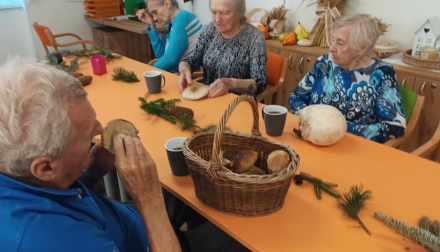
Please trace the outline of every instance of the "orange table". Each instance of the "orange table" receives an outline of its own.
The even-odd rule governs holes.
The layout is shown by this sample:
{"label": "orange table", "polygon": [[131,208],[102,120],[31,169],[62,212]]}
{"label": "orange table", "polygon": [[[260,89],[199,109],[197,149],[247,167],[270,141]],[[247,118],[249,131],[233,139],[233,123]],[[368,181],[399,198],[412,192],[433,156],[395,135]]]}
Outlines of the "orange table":
{"label": "orange table", "polygon": [[[436,163],[358,137],[347,133],[339,143],[330,147],[318,147],[299,139],[292,133],[292,129],[298,125],[298,116],[289,115],[286,122],[284,134],[273,139],[288,144],[299,153],[301,160],[298,171],[307,172],[328,181],[339,183],[338,191],[345,192],[352,185],[361,183],[373,192],[373,198],[360,213],[360,217],[371,232],[372,236],[367,235],[355,221],[343,217],[336,205],[336,200],[324,193],[322,200],[315,198],[312,186],[306,182],[299,187],[292,183],[286,198],[284,207],[279,211],[268,216],[251,218],[238,217],[219,212],[204,205],[196,198],[191,177],[176,177],[172,175],[167,159],[164,144],[170,138],[178,136],[191,137],[191,132],[181,131],[179,127],[154,116],[150,116],[140,109],[138,97],[143,96],[147,90],[143,77],[143,72],[155,68],[126,58],[109,62],[107,66],[109,74],[94,77],[92,84],[86,87],[91,102],[96,110],[98,118],[105,125],[110,119],[121,118],[129,120],[138,127],[142,141],[156,162],[161,182],[164,187],[247,247],[255,251],[405,251],[406,246],[412,251],[426,251],[422,247],[403,237],[374,218],[373,213],[378,211],[398,219],[410,225],[416,225],[419,218],[423,215],[440,220],[440,165]],[[182,100],[180,105],[191,108],[195,111],[195,118],[201,127],[213,123],[217,124],[226,108],[235,95],[230,94],[219,98],[196,101]],[[250,132],[252,122],[250,105],[242,103],[237,107],[228,123],[235,131]],[[178,76],[164,72],[167,82],[161,94],[151,95],[151,100],[161,98],[168,99],[181,97],[177,87]],[[136,73],[141,82],[133,84],[111,81],[111,72],[116,66],[121,66]],[[93,74],[89,63],[80,66],[79,71],[85,74]],[[260,130],[265,135],[264,123],[260,117]]]}

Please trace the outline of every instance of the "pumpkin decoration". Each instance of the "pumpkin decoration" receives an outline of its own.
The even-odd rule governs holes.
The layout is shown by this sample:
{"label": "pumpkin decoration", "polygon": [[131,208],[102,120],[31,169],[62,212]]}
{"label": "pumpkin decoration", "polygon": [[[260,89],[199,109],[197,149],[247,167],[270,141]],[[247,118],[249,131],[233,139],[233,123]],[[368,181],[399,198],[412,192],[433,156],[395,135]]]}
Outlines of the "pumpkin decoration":
{"label": "pumpkin decoration", "polygon": [[291,32],[286,35],[285,36],[283,41],[283,45],[293,45],[297,44],[297,37],[295,33],[293,32]]}
{"label": "pumpkin decoration", "polygon": [[269,37],[269,32],[267,27],[262,25],[258,25],[257,27],[262,33],[263,31],[263,33],[265,37],[265,39],[268,39]]}
{"label": "pumpkin decoration", "polygon": [[299,130],[294,128],[294,132],[303,139],[311,142],[316,145],[323,146],[327,146],[332,145],[339,141],[344,135],[347,129],[347,123],[345,118],[339,110],[332,106],[321,104],[315,104],[302,109],[299,115]]}

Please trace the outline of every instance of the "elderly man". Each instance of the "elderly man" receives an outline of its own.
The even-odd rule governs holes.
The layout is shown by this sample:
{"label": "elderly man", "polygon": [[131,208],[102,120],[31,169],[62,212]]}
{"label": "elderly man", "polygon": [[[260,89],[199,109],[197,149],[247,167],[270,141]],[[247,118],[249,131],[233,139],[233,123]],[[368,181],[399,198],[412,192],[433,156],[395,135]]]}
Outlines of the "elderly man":
{"label": "elderly man", "polygon": [[[92,137],[101,134],[103,130],[80,82],[66,73],[48,65],[29,62],[15,57],[0,68],[0,251],[100,251],[180,251],[180,247],[168,218],[154,161],[137,138],[118,136],[114,138],[116,155],[114,156],[97,144],[89,151]],[[97,195],[78,180],[80,178],[91,185],[115,166],[126,189],[136,203],[139,214],[132,209],[106,198]]]}

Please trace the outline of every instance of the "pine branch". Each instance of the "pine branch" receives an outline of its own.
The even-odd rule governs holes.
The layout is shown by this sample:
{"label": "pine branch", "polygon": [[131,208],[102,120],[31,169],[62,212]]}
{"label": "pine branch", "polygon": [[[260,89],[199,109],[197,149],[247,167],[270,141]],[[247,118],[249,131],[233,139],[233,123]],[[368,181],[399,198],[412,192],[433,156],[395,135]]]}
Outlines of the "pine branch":
{"label": "pine branch", "polygon": [[422,216],[419,221],[419,227],[424,229],[428,231],[430,231],[431,225],[431,220],[426,216]]}
{"label": "pine branch", "polygon": [[358,215],[366,200],[370,199],[373,196],[370,190],[363,192],[363,188],[362,183],[359,187],[356,185],[351,187],[349,191],[343,194],[341,199],[337,203],[337,204],[345,216],[352,219],[357,221],[370,236],[371,234],[369,230],[368,230],[360,219]]}
{"label": "pine branch", "polygon": [[199,128],[196,124],[196,122],[191,115],[187,114],[183,114],[176,116],[174,116],[169,113],[169,109],[176,106],[176,104],[180,102],[180,99],[172,99],[167,101],[162,98],[158,99],[154,101],[148,102],[149,95],[148,93],[143,97],[139,97],[138,99],[141,103],[140,108],[146,112],[151,115],[156,115],[161,117],[167,121],[173,124],[177,124],[177,123],[181,126],[182,130],[186,130],[190,129]]}
{"label": "pine branch", "polygon": [[89,58],[93,56],[100,55],[106,56],[105,57],[107,62],[108,62],[114,59],[119,59],[123,57],[119,55],[114,55],[112,51],[108,49],[102,48],[98,50],[97,51],[95,47],[93,47],[92,50],[83,50],[74,52],[71,54],[77,57],[84,57]]}
{"label": "pine branch", "polygon": [[433,220],[430,231],[435,235],[440,238],[440,222],[437,220],[435,220],[434,222]]}
{"label": "pine branch", "polygon": [[118,81],[128,82],[130,83],[135,82],[139,82],[139,80],[133,71],[129,71],[121,67],[118,67],[114,69],[114,74],[112,74],[113,80]]}
{"label": "pine branch", "polygon": [[400,233],[430,250],[434,252],[440,252],[440,238],[435,236],[434,234],[428,231],[423,228],[417,227],[411,227],[402,222],[398,220],[385,215],[379,212],[374,213],[375,218],[381,221]]}
{"label": "pine branch", "polygon": [[316,195],[318,199],[321,199],[321,194],[322,196],[321,190],[336,198],[340,198],[341,197],[339,193],[333,188],[338,186],[339,185],[333,183],[322,181],[321,179],[314,177],[311,175],[307,173],[302,172],[298,175],[295,175],[294,178],[295,184],[299,185],[302,184],[302,181],[305,180],[313,184],[314,184],[314,190]]}

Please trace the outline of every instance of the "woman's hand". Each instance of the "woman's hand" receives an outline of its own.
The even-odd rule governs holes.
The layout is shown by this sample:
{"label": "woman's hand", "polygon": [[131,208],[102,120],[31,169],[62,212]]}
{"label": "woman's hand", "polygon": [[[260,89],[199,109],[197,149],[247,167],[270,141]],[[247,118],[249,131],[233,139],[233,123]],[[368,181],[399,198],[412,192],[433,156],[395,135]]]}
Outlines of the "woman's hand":
{"label": "woman's hand", "polygon": [[192,83],[192,78],[190,70],[188,68],[184,68],[180,70],[179,81],[179,86],[180,92],[182,92],[186,89],[187,85]]}
{"label": "woman's hand", "polygon": [[145,9],[140,9],[136,14],[140,21],[149,25],[150,29],[154,29],[155,25],[152,16],[145,12]]}
{"label": "woman's hand", "polygon": [[159,202],[163,201],[162,196],[161,187],[156,167],[154,161],[142,144],[138,138],[134,138],[127,136],[118,135],[114,139],[114,144],[116,160],[115,164],[122,183],[124,187],[131,197],[136,201],[147,200],[145,201],[153,203],[159,199]]}
{"label": "woman's hand", "polygon": [[213,98],[221,96],[226,94],[229,93],[229,92],[231,85],[232,80],[228,78],[220,78],[215,81],[210,85],[209,86],[209,90],[208,97]]}

